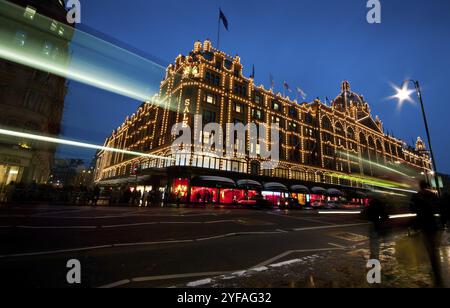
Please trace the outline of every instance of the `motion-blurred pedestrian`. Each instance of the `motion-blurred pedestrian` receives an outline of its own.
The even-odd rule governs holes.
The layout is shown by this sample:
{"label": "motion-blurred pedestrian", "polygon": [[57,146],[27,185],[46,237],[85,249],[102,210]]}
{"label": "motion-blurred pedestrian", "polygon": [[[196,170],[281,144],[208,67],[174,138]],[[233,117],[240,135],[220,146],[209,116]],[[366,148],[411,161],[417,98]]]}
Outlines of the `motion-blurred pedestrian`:
{"label": "motion-blurred pedestrian", "polygon": [[417,214],[416,221],[416,226],[422,233],[425,246],[430,259],[436,287],[442,287],[442,280],[440,263],[438,250],[440,245],[441,235],[435,214],[439,213],[438,207],[439,205],[439,201],[436,194],[431,191],[428,183],[423,180],[420,184],[420,191],[412,197],[411,208],[413,212]]}
{"label": "motion-blurred pedestrian", "polygon": [[7,186],[5,192],[5,201],[6,203],[10,203],[14,201],[14,196],[16,189],[16,185],[14,181],[11,181]]}
{"label": "motion-blurred pedestrian", "polygon": [[449,227],[450,219],[450,194],[448,193],[446,193],[442,196],[441,201],[440,207],[441,217],[442,218],[441,220],[444,227],[444,228],[448,228]]}
{"label": "motion-blurred pedestrian", "polygon": [[386,208],[387,204],[385,199],[380,196],[382,195],[372,194],[370,199],[369,204],[366,210],[366,214],[367,218],[372,224],[370,232],[370,259],[374,259],[379,260],[380,254],[380,247],[382,239],[384,235],[384,223],[388,220],[388,216]]}

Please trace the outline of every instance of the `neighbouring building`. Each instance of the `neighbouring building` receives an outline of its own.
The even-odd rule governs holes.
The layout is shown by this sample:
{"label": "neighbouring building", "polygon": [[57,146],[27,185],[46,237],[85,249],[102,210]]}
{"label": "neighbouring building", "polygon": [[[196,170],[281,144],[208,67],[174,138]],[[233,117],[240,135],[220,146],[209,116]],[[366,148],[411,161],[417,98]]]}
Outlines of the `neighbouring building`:
{"label": "neighbouring building", "polygon": [[[264,87],[255,85],[253,78],[244,76],[240,56],[232,57],[217,49],[208,40],[203,43],[196,42],[192,51],[186,56],[181,55],[168,67],[158,95],[152,101],[143,103],[134,114],[128,117],[105,141],[105,146],[115,148],[173,158],[169,160],[101,150],[97,155],[96,182],[101,185],[125,185],[164,190],[180,197],[185,201],[195,202],[205,198],[205,189],[214,202],[229,203],[247,197],[250,186],[255,190],[263,191],[265,195],[280,196],[283,192],[297,190],[300,201],[305,203],[304,191],[315,191],[319,193],[324,189],[335,188],[355,193],[369,187],[385,189],[413,191],[419,179],[428,179],[432,171],[431,161],[423,141],[418,137],[416,145],[408,146],[405,142],[385,133],[381,119],[372,116],[368,102],[360,95],[352,91],[349,82],[344,81],[336,98],[329,105],[318,100],[300,103]],[[252,158],[248,155],[224,158],[213,157],[194,144],[187,147],[190,153],[171,156],[171,146],[176,136],[172,135],[171,128],[177,123],[194,126],[194,115],[202,115],[203,125],[213,122],[220,123],[224,130],[227,123],[264,123],[269,127],[274,123],[279,125],[280,139],[279,144],[270,144],[279,147],[280,161],[278,167],[272,170],[263,170],[260,165],[264,160],[260,158]],[[204,134],[192,138],[202,138],[206,142],[211,136]],[[248,154],[251,145],[247,135],[245,142]]]}
{"label": "neighbouring building", "polygon": [[65,159],[59,158],[55,159],[49,180],[49,184],[51,184],[57,187],[91,187],[94,182],[94,166],[87,166],[84,160],[80,159]]}
{"label": "neighbouring building", "polygon": [[[60,134],[62,117],[67,89],[66,84],[66,79],[19,64],[0,59],[0,129],[49,136],[56,136]],[[29,55],[28,59],[34,59],[43,63],[55,61],[59,63],[69,63],[69,46],[73,33],[73,28],[69,27],[66,20],[66,11],[64,1],[58,0],[10,0],[1,3],[2,7],[0,11],[1,28],[0,33],[3,44],[8,44],[17,50]],[[33,141],[0,135],[0,194],[10,182],[19,182],[25,184],[35,182],[39,184],[47,182],[49,177],[56,148],[55,144]]]}

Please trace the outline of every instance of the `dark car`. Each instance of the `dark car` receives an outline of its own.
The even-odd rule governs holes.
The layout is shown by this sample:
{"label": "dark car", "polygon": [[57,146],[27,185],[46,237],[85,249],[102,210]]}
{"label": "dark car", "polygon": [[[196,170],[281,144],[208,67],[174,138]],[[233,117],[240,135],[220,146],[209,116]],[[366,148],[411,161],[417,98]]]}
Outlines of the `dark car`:
{"label": "dark car", "polygon": [[244,199],[239,201],[238,203],[247,207],[254,208],[273,208],[273,206],[272,202],[268,201],[269,200],[264,199],[264,197],[260,195],[255,195],[257,196],[254,196],[249,199]]}
{"label": "dark car", "polygon": [[280,201],[278,205],[280,209],[289,209],[300,208],[300,205],[298,200],[294,198],[289,198],[291,197],[280,200]]}

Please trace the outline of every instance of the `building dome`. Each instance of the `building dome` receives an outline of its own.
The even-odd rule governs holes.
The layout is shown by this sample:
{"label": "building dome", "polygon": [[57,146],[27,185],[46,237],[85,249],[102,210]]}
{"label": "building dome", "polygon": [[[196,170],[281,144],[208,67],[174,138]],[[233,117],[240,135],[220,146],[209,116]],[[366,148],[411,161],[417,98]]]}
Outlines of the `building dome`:
{"label": "building dome", "polygon": [[341,93],[333,100],[333,107],[340,110],[345,110],[352,106],[360,106],[362,107],[365,103],[363,97],[351,91],[350,84],[347,80],[342,83],[341,89]]}

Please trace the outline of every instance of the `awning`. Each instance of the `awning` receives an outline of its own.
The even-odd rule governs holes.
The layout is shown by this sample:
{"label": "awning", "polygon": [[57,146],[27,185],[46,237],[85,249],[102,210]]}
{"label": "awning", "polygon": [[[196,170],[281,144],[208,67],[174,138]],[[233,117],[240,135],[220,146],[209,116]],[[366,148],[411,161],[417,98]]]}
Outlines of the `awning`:
{"label": "awning", "polygon": [[319,187],[313,187],[312,189],[311,187],[311,192],[318,195],[325,195],[327,191],[325,188]]}
{"label": "awning", "polygon": [[264,186],[264,190],[268,191],[279,192],[287,192],[288,190],[288,188],[284,185],[280,183],[272,182],[268,183],[265,183]]}
{"label": "awning", "polygon": [[137,176],[121,177],[111,179],[103,180],[97,183],[101,186],[118,185],[133,185],[140,184],[144,181],[151,179],[151,175],[143,175],[136,177]]}
{"label": "awning", "polygon": [[329,196],[343,196],[344,194],[343,192],[337,189],[331,188],[332,189],[328,189],[326,193]]}
{"label": "awning", "polygon": [[223,177],[215,176],[201,176],[197,177],[194,177],[191,182],[191,186],[209,187],[220,188],[234,188],[236,187],[236,183],[231,179]]}
{"label": "awning", "polygon": [[262,189],[262,187],[261,183],[258,182],[253,180],[245,179],[243,180],[239,180],[237,181],[237,185],[239,188],[248,189]]}
{"label": "awning", "polygon": [[306,186],[302,185],[294,185],[292,186],[291,187],[291,192],[295,193],[308,194],[310,192],[308,188]]}

